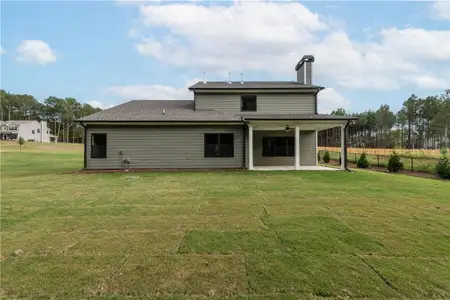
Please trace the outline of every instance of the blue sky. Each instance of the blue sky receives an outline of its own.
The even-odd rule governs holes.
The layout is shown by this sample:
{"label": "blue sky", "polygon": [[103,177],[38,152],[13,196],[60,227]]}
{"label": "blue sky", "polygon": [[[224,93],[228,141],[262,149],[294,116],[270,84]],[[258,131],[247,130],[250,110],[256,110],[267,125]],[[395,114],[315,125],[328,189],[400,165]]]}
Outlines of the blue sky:
{"label": "blue sky", "polygon": [[1,87],[7,91],[34,95],[41,101],[49,96],[74,97],[81,101],[104,107],[108,107],[132,99],[188,99],[193,97],[186,88],[207,73],[208,80],[226,80],[228,72],[232,72],[232,79],[239,80],[242,71],[246,80],[295,80],[294,64],[305,54],[315,54],[314,83],[328,88],[321,94],[319,108],[324,113],[341,106],[352,112],[376,108],[385,103],[397,110],[412,92],[421,96],[439,94],[450,87],[450,2],[276,2],[259,1],[255,2],[131,2],[82,1],[13,2],[1,2]]}

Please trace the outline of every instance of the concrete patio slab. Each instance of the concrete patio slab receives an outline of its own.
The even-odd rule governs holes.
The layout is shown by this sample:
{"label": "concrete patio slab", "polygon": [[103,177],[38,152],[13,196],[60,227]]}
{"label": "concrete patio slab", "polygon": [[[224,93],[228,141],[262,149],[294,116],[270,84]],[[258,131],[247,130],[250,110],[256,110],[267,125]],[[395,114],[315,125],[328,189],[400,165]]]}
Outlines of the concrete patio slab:
{"label": "concrete patio slab", "polygon": [[[258,171],[291,171],[296,170],[294,166],[255,166],[253,170]],[[336,168],[332,168],[323,166],[300,166],[299,171],[338,171],[341,169]]]}

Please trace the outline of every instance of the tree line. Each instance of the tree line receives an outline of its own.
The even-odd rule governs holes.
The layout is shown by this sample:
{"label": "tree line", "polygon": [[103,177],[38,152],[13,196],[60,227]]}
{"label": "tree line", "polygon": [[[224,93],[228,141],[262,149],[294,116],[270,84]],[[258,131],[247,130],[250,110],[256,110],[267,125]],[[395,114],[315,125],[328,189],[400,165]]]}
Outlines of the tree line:
{"label": "tree line", "polygon": [[[344,109],[340,108],[332,112],[331,115],[352,116],[360,118],[348,126],[348,146],[352,147],[371,148],[398,148],[421,149],[437,149],[449,146],[450,130],[450,98],[449,94],[445,94],[420,98],[413,94],[408,99],[404,101],[400,110],[396,112],[392,111],[388,105],[381,105],[379,109],[349,114]],[[319,146],[326,146],[335,147],[340,146],[340,127],[319,132],[318,140]]]}
{"label": "tree line", "polygon": [[[349,114],[344,109],[340,108],[332,112],[333,115],[346,115],[360,118],[348,127],[349,136],[348,145],[352,147],[373,148],[420,148],[424,149],[431,148],[437,149],[444,146],[449,146],[450,130],[450,94],[445,94],[420,98],[413,94],[403,103],[402,108],[397,112],[393,112],[388,105],[381,105],[379,109]],[[62,98],[51,96],[41,102],[31,95],[23,94],[15,94],[0,90],[0,97],[1,101],[0,112],[1,120],[43,120],[47,121],[52,134],[58,137],[58,142],[82,142],[83,136],[83,128],[73,121],[102,110],[85,103],[81,103],[72,97]],[[319,132],[318,137],[319,146],[326,146],[335,147],[340,146],[340,128],[334,128]]]}
{"label": "tree line", "polygon": [[51,96],[40,102],[33,96],[25,94],[15,94],[0,90],[1,107],[0,115],[2,121],[15,120],[42,120],[47,121],[47,125],[53,135],[57,136],[59,142],[82,142],[83,136],[83,128],[78,124],[73,121],[77,119],[102,110],[100,108],[96,108],[86,103],[81,103],[72,97],[62,98]]}

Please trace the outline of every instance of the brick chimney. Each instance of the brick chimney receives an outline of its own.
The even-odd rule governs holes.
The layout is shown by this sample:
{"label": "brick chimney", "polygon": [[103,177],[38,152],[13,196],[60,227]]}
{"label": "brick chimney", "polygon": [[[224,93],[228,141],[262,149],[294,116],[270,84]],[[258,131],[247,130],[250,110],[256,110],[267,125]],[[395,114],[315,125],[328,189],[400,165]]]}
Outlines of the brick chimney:
{"label": "brick chimney", "polygon": [[296,65],[295,69],[297,73],[297,82],[308,85],[312,85],[312,66],[315,59],[313,55],[304,55],[300,61]]}

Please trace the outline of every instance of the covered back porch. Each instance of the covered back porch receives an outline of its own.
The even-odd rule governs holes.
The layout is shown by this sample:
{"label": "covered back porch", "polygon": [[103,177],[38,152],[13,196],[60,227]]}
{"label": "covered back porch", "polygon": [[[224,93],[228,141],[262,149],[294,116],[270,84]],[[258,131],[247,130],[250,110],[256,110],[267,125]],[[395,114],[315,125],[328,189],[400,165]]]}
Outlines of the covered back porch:
{"label": "covered back porch", "polygon": [[341,147],[342,157],[340,169],[344,170],[347,169],[346,158],[346,129],[351,119],[336,116],[320,115],[321,119],[310,119],[306,120],[300,119],[273,120],[261,119],[246,119],[246,125],[247,127],[245,140],[246,150],[246,167],[250,170],[338,170],[335,168],[330,168],[318,165],[317,131],[337,127],[341,127]]}

